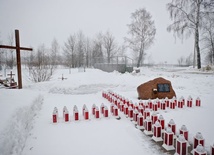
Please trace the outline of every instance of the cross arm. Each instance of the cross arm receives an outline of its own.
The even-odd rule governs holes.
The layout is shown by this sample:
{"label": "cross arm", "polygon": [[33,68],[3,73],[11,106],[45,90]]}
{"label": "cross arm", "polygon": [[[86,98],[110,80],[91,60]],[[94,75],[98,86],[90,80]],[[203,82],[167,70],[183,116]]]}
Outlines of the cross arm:
{"label": "cross arm", "polygon": [[[0,45],[0,48],[11,49],[17,49],[17,47],[13,46],[4,45]],[[20,47],[20,50],[25,50],[30,51],[34,50],[32,48]]]}

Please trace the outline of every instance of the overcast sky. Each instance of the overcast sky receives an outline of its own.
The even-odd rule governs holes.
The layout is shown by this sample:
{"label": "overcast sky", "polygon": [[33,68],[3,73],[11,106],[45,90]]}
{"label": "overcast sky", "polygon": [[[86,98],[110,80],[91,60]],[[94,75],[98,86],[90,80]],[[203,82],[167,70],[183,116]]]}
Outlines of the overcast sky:
{"label": "overcast sky", "polygon": [[166,10],[166,3],[171,1],[169,0],[0,0],[0,39],[4,44],[8,44],[8,35],[16,29],[20,30],[21,46],[31,46],[35,49],[44,42],[46,47],[50,47],[53,38],[56,38],[60,45],[63,46],[69,35],[77,32],[81,30],[85,35],[92,38],[99,32],[105,32],[108,30],[113,34],[118,42],[122,43],[124,37],[127,37],[127,26],[130,22],[130,14],[136,10],[143,7],[152,14],[157,31],[155,42],[153,46],[147,51],[149,57],[156,63],[164,62],[177,64],[177,59],[182,56],[187,56],[193,52],[193,39],[191,38],[183,41],[174,38],[172,33],[167,33],[166,28],[171,22],[169,18],[169,14]]}

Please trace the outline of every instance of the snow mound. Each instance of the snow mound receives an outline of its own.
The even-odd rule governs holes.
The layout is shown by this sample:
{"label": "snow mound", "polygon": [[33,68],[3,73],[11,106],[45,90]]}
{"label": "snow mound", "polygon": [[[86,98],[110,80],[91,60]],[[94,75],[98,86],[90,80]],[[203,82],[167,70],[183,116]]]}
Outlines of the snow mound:
{"label": "snow mound", "polygon": [[117,85],[105,84],[90,84],[88,85],[81,85],[77,87],[73,88],[71,87],[65,88],[67,87],[59,87],[59,86],[51,88],[49,91],[49,93],[58,94],[68,94],[73,95],[86,94],[90,94],[97,93],[105,89],[109,89],[117,87]]}
{"label": "snow mound", "polygon": [[40,110],[43,103],[43,96],[39,95],[38,97],[34,99],[33,103],[29,106],[26,106],[18,109],[13,116],[11,121],[10,122],[10,123],[6,128],[0,138],[0,154],[4,155],[15,154],[21,154],[21,153],[25,146],[25,143],[33,126],[34,119],[37,115]]}

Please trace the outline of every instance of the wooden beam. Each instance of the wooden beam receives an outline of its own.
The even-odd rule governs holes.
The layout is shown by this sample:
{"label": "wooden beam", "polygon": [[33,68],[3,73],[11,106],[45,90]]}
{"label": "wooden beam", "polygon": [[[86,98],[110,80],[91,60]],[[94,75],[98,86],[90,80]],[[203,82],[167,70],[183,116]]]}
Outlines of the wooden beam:
{"label": "wooden beam", "polygon": [[21,89],[22,89],[22,80],[21,69],[21,65],[20,50],[20,46],[19,35],[19,31],[17,30],[15,30],[15,35],[16,47],[16,51],[17,65],[18,80],[18,88]]}
{"label": "wooden beam", "polygon": [[[0,44],[0,48],[11,49],[15,49],[13,50],[18,49],[14,46],[2,45],[1,46]],[[34,50],[32,48],[20,47],[20,50],[25,50],[30,51]]]}

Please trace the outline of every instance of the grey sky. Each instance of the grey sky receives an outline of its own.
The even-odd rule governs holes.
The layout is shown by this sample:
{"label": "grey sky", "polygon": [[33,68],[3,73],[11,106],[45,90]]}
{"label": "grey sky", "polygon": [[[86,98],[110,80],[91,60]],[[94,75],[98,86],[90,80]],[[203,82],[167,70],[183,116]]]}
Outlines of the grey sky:
{"label": "grey sky", "polygon": [[5,45],[8,41],[8,35],[16,29],[20,29],[21,43],[22,46],[31,46],[36,49],[40,45],[44,43],[46,47],[50,47],[53,38],[57,39],[61,46],[63,46],[69,35],[77,32],[81,30],[87,37],[93,37],[100,31],[105,32],[108,30],[114,35],[119,43],[123,43],[123,38],[127,36],[127,27],[126,25],[130,23],[130,15],[137,9],[144,7],[152,14],[157,29],[157,33],[155,43],[147,52],[151,59],[157,63],[164,62],[177,64],[177,59],[182,56],[188,56],[193,50],[193,39],[183,40],[183,44],[178,38],[175,43],[175,39],[172,34],[166,31],[166,27],[171,23],[168,12],[166,10],[166,3],[171,1],[169,0],[33,0],[0,0],[0,41],[1,39]]}

